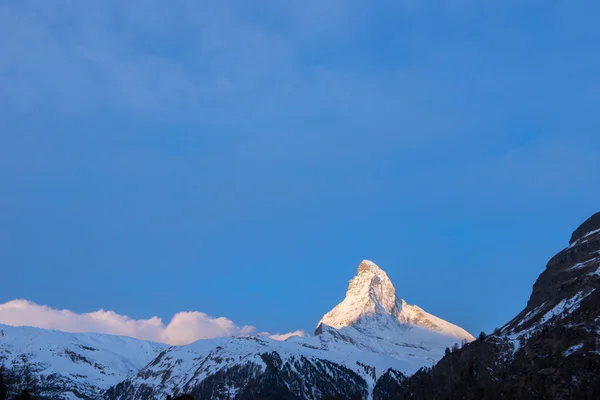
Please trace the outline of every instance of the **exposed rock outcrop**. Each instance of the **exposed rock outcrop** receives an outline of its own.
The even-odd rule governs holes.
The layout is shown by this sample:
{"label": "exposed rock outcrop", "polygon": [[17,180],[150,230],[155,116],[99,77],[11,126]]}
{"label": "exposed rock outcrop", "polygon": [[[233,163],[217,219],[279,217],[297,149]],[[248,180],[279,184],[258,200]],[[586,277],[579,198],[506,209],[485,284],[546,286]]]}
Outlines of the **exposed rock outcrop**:
{"label": "exposed rock outcrop", "polygon": [[[381,380],[373,392],[394,393],[390,398],[419,400],[424,399],[456,400],[509,399],[520,400],[549,399],[600,399],[600,354],[598,350],[600,342],[600,212],[586,221],[573,233],[570,245],[551,259],[546,268],[534,284],[532,294],[524,310],[498,331],[487,337],[483,337],[447,355],[431,369],[424,369],[407,379]],[[373,396],[378,399],[386,398]]]}

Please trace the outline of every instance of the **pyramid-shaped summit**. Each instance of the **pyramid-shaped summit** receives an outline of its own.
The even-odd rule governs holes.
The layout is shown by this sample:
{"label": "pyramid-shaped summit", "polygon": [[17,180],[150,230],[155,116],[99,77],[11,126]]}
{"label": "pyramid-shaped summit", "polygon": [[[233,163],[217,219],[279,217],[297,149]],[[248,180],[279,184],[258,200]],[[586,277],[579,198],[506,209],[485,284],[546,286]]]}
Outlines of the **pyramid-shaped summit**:
{"label": "pyramid-shaped summit", "polygon": [[[394,286],[385,272],[372,262],[363,261],[359,266],[356,277],[351,280],[345,299],[321,320],[319,334],[311,337],[292,337],[284,341],[278,341],[260,335],[252,337],[225,337],[200,340],[185,346],[169,346],[109,335],[78,333],[65,333],[34,328],[0,326],[0,352],[10,356],[11,375],[17,382],[32,378],[39,384],[39,397],[65,400],[83,396],[90,399],[125,400],[135,399],[162,400],[175,393],[191,392],[199,398],[217,398],[231,400],[242,398],[273,398],[273,392],[280,398],[315,400],[345,394],[342,399],[373,398],[376,386],[381,382],[384,388],[392,382],[413,374],[423,367],[432,367],[444,354],[446,348],[472,338],[467,332],[399,299]],[[84,374],[74,372],[85,371],[85,365],[92,369]],[[50,372],[56,379],[45,379]],[[52,347],[38,344],[52,342]],[[91,367],[102,366],[102,371]]]}
{"label": "pyramid-shaped summit", "polygon": [[325,326],[339,330],[356,330],[366,334],[406,341],[429,342],[452,342],[471,341],[475,338],[465,330],[457,326],[426,312],[416,305],[409,305],[403,299],[396,297],[396,290],[388,276],[381,268],[371,261],[363,260],[358,267],[357,275],[350,281],[344,300],[330,311],[319,321],[315,334],[320,334]]}

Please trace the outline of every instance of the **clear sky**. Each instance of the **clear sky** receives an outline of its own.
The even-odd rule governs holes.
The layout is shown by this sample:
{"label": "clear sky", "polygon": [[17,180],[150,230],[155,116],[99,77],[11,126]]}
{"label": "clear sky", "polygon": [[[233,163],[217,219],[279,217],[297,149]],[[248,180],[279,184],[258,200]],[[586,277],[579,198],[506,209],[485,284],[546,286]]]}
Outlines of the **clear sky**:
{"label": "clear sky", "polygon": [[269,1],[72,1],[6,0],[0,4],[0,303],[19,298],[78,313],[106,309],[135,318],[160,317],[167,321],[177,312],[196,310],[271,332],[313,329],[322,315],[340,301],[361,259],[372,259],[388,273],[401,297],[476,334],[503,324],[524,307],[534,282],[551,256],[567,245],[572,229],[600,208],[600,34],[598,1],[498,1],[452,0],[343,1],[337,0]]}

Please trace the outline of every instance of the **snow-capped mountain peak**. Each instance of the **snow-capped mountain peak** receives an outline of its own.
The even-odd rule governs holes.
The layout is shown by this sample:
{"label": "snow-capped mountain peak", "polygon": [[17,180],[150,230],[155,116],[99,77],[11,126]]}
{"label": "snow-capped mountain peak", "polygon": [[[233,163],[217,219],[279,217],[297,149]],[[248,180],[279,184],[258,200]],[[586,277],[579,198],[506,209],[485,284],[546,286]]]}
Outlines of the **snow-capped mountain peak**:
{"label": "snow-capped mountain peak", "polygon": [[396,298],[396,290],[386,273],[374,263],[365,259],[360,264],[358,268],[357,274],[349,283],[348,289],[344,300],[322,318],[318,325],[324,324],[337,329],[350,326],[359,321],[363,317],[377,313],[388,314],[392,314],[397,311]]}
{"label": "snow-capped mountain peak", "polygon": [[[319,399],[333,393],[347,393],[341,399],[372,398],[375,386],[381,377],[397,374],[409,376],[425,366],[432,366],[442,357],[446,348],[473,337],[460,328],[429,314],[397,297],[395,288],[386,273],[374,263],[366,260],[360,263],[356,276],[350,281],[345,299],[320,321],[318,335],[311,337],[292,337],[283,342],[264,337],[236,337],[201,340],[186,346],[170,346],[122,337],[89,333],[67,333],[34,328],[0,326],[0,366],[10,370],[5,376],[11,382],[32,382],[39,397],[58,399],[160,400],[174,394],[189,393],[198,398],[230,399],[251,398],[266,398],[267,393],[278,393],[287,398]],[[21,387],[17,384],[12,390],[16,394]]]}
{"label": "snow-capped mountain peak", "polygon": [[396,289],[387,275],[381,268],[371,261],[365,260],[360,263],[356,276],[350,282],[344,300],[335,307],[320,320],[317,326],[316,334],[322,333],[324,325],[335,329],[354,328],[365,333],[397,338],[401,337],[405,340],[424,342],[431,341],[437,342],[437,335],[456,341],[471,341],[475,338],[463,329],[426,312],[416,305],[409,305],[403,299],[396,297]]}

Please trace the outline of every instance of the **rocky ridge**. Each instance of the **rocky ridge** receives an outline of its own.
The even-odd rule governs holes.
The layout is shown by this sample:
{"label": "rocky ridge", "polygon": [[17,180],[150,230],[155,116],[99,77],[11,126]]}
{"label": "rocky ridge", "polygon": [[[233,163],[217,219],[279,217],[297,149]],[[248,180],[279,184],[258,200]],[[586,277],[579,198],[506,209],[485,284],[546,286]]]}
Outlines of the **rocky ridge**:
{"label": "rocky ridge", "polygon": [[138,373],[108,391],[107,398],[112,400],[139,399],[160,399],[170,393],[188,393],[200,398],[223,399],[319,399],[329,396],[341,399],[369,398],[382,375],[398,377],[412,374],[424,366],[431,366],[442,357],[445,348],[456,343],[472,341],[473,337],[462,329],[425,312],[416,306],[410,306],[396,296],[396,290],[385,272],[372,262],[364,260],[359,266],[356,277],[352,279],[344,300],[320,320],[314,337],[293,337],[283,342],[258,337],[246,338],[227,338],[199,341],[191,345],[170,348]]}
{"label": "rocky ridge", "polygon": [[408,378],[380,381],[374,392],[374,399],[406,399],[475,400],[516,399],[523,400],[546,399],[596,399],[600,397],[600,212],[587,220],[573,232],[569,246],[552,258],[533,286],[532,294],[524,310],[500,329],[489,336],[481,335],[477,340],[446,356],[431,369],[425,368]]}

